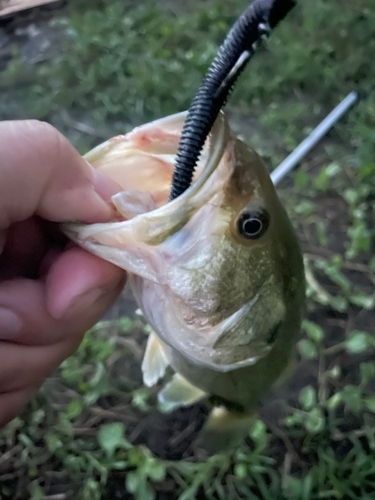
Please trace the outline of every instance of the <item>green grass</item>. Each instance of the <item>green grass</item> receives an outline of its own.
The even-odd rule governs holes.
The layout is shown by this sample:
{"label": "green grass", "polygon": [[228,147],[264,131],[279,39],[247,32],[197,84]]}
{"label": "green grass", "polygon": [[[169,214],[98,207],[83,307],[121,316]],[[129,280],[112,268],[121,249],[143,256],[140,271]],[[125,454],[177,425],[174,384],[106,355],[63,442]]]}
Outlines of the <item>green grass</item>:
{"label": "green grass", "polygon": [[[142,387],[139,369],[147,328],[139,317],[122,318],[100,323],[88,333],[78,351],[49,379],[25,412],[0,432],[0,499],[115,499],[114,484],[126,499],[270,499],[274,500],[375,499],[374,288],[375,279],[374,234],[375,164],[375,66],[372,61],[375,47],[375,17],[371,0],[300,0],[298,7],[249,65],[230,101],[228,112],[235,129],[273,165],[293,149],[332,107],[354,88],[362,94],[362,100],[279,189],[297,230],[305,253],[308,301],[302,337],[297,344],[298,371],[266,397],[259,417],[241,448],[200,461],[192,452],[187,459],[173,462],[157,458],[145,445],[131,445],[132,429],[155,412],[155,391]],[[103,139],[144,122],[185,109],[230,25],[246,4],[242,0],[194,2],[187,9],[177,3],[144,1],[140,6],[119,0],[90,2],[79,0],[54,21],[59,38],[42,63],[29,67],[16,57],[0,78],[0,108],[3,118],[33,117],[48,120],[64,132],[83,153]]]}

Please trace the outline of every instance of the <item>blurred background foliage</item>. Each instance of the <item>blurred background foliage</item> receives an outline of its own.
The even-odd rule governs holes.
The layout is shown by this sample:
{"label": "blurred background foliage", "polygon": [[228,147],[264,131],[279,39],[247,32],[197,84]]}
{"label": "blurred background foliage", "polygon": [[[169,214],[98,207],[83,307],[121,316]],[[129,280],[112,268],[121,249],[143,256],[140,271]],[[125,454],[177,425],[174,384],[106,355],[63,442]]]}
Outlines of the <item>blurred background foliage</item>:
{"label": "blurred background foliage", "polygon": [[[128,291],[105,319],[87,334],[79,350],[47,381],[29,407],[0,433],[0,498],[16,500],[115,499],[270,499],[274,500],[357,499],[375,498],[374,289],[375,278],[374,231],[375,170],[375,8],[372,0],[299,0],[298,6],[254,58],[240,80],[226,110],[233,129],[262,155],[269,166],[276,166],[349,91],[358,90],[361,100],[283,183],[279,191],[296,228],[305,254],[308,299],[306,318],[296,352],[298,364],[291,376],[264,398],[259,417],[240,449],[206,458],[192,444],[207,412],[199,405],[164,416],[156,407],[155,391],[144,388],[141,383],[140,364],[148,327],[135,312]],[[0,119],[36,118],[49,121],[68,136],[81,153],[113,135],[126,132],[137,125],[187,108],[201,79],[231,25],[247,4],[242,0],[165,0],[161,2],[124,0],[76,0],[54,14],[24,18],[20,27],[10,24],[0,29],[9,54],[0,74]]]}

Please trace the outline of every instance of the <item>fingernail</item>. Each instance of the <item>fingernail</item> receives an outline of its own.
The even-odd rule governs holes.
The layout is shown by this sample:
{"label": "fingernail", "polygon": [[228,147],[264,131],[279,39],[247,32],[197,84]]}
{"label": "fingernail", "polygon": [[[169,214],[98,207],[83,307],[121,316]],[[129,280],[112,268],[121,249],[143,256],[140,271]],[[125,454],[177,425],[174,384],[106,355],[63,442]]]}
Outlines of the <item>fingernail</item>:
{"label": "fingernail", "polygon": [[110,203],[112,196],[123,190],[119,184],[108,176],[100,171],[94,168],[90,165],[92,169],[93,173],[93,178],[94,188],[101,198],[105,200],[106,202]]}
{"label": "fingernail", "polygon": [[65,309],[59,316],[69,317],[81,311],[84,311],[97,301],[105,292],[102,288],[95,288],[82,293],[77,296],[73,297],[68,305]]}
{"label": "fingernail", "polygon": [[0,307],[0,339],[6,339],[4,340],[12,339],[16,337],[20,334],[22,330],[23,324],[22,320],[13,312],[6,308]]}

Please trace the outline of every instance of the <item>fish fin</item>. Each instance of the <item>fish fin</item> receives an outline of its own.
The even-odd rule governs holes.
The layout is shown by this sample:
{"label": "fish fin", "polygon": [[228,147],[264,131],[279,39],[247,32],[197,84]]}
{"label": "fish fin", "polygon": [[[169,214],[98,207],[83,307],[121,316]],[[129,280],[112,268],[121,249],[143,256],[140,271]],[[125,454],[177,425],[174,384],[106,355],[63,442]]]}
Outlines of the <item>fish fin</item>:
{"label": "fish fin", "polygon": [[179,374],[176,372],[171,381],[158,393],[158,400],[166,411],[171,411],[181,406],[187,406],[195,403],[208,395],[203,391],[192,384]]}
{"label": "fish fin", "polygon": [[117,209],[126,219],[130,219],[138,215],[146,213],[156,209],[156,206],[150,192],[149,191],[131,190],[127,190],[118,193],[112,197],[112,201]]}
{"label": "fish fin", "polygon": [[213,408],[198,438],[195,443],[195,446],[205,451],[210,455],[217,453],[225,449],[238,445],[241,441],[246,436],[257,417],[256,413],[248,414],[238,414],[230,411],[223,406]]}
{"label": "fish fin", "polygon": [[148,339],[146,349],[143,360],[142,365],[143,381],[146,386],[150,387],[156,384],[160,378],[164,376],[166,369],[169,364],[167,357],[164,350],[163,344],[153,331],[151,332]]}

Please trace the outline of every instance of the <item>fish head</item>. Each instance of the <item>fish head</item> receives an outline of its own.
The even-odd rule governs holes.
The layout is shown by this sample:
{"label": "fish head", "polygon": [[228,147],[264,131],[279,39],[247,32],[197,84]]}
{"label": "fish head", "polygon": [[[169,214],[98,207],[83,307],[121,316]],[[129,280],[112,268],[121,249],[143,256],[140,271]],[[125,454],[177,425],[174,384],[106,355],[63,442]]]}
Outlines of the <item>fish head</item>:
{"label": "fish head", "polygon": [[79,244],[96,254],[122,267],[131,273],[130,279],[136,299],[155,332],[168,348],[173,366],[173,358],[184,357],[192,364],[224,372],[253,364],[268,354],[277,342],[289,347],[291,335],[298,329],[304,289],[302,256],[292,226],[275,190],[265,165],[255,152],[231,133],[223,113],[217,119],[205,146],[189,189],[175,200],[167,202],[180,135],[186,114],[182,114],[149,124],[94,150],[86,159],[112,177],[125,189],[113,197],[113,202],[126,220],[104,224],[66,226],[66,233]]}
{"label": "fish head", "polygon": [[194,363],[218,371],[226,372],[254,364],[269,353],[276,343],[290,349],[291,341],[299,328],[304,296],[304,278],[302,254],[290,220],[278,197],[266,167],[257,153],[230,133],[219,162],[197,195],[205,200],[184,225],[161,245],[169,259],[164,271],[166,287],[164,292],[168,306],[164,309],[143,289],[147,317],[151,317],[162,340],[172,347],[171,357],[180,358],[174,349]]}

